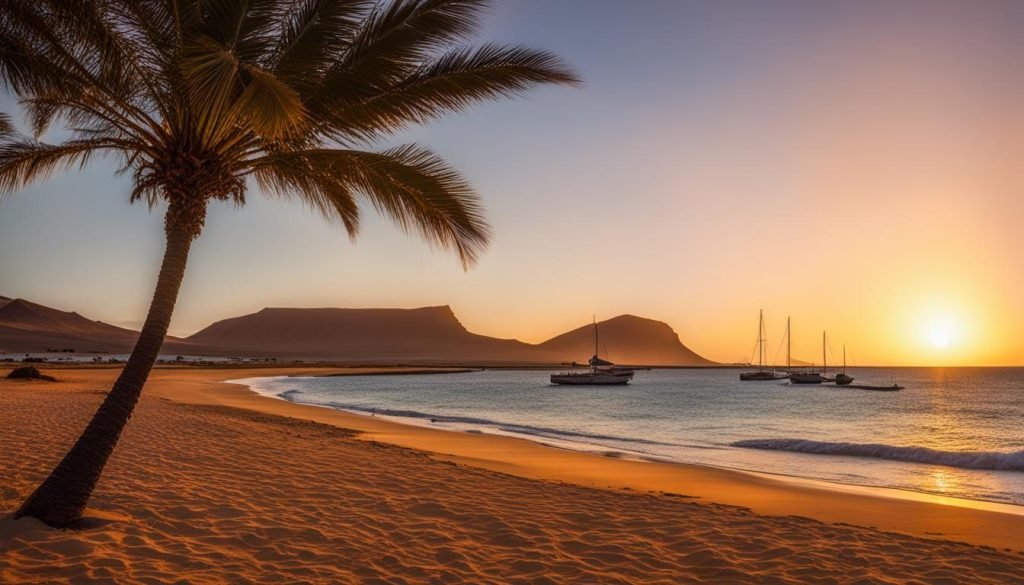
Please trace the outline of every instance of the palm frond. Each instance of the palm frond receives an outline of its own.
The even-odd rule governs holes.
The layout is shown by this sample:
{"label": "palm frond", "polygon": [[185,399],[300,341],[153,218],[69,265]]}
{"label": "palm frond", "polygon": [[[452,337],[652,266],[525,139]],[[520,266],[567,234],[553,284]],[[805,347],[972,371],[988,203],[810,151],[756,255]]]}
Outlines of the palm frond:
{"label": "palm frond", "polygon": [[270,65],[275,73],[295,84],[306,85],[315,82],[338,57],[356,33],[372,3],[367,0],[298,0],[282,15],[280,24],[281,32],[276,46],[270,55]]}
{"label": "palm frond", "polygon": [[[329,105],[330,111],[321,115],[328,123],[329,133],[336,136],[354,135],[369,139],[399,130],[409,124],[421,124],[450,112],[461,111],[478,102],[520,95],[538,84],[579,85],[580,79],[560,58],[548,52],[519,47],[507,47],[488,44],[478,48],[462,48],[450,51],[424,64],[380,93],[351,103],[337,102]],[[345,96],[340,87],[338,93]]]}
{"label": "palm frond", "polygon": [[244,67],[247,79],[244,83],[244,89],[236,102],[235,107],[241,115],[248,117],[254,131],[258,134],[272,140],[297,130],[304,124],[306,115],[305,107],[298,93],[271,73],[254,66]]}
{"label": "palm frond", "polygon": [[349,45],[328,73],[329,84],[336,83],[332,78],[347,79],[362,87],[373,87],[392,82],[415,68],[435,51],[442,50],[459,41],[467,40],[476,29],[479,16],[486,4],[485,0],[396,0],[386,5],[379,5],[370,13]]}
{"label": "palm frond", "polygon": [[[0,60],[15,65],[5,72],[5,81],[13,85],[20,82],[29,90],[57,93],[70,97],[83,90],[100,97],[95,103],[109,115],[117,117],[140,133],[161,134],[161,126],[140,102],[133,83],[125,74],[118,58],[109,51],[109,40],[76,20],[86,11],[69,9],[77,3],[58,0],[5,0],[8,5],[0,24]],[[24,93],[15,86],[16,93]],[[65,23],[70,19],[74,26]]]}
{"label": "palm frond", "polygon": [[406,231],[416,229],[427,242],[455,251],[466,269],[475,264],[488,245],[491,234],[480,199],[467,181],[454,169],[430,151],[417,145],[405,145],[379,153],[349,151],[348,161],[364,184],[362,190],[378,210]]}
{"label": "palm frond", "polygon": [[317,167],[314,161],[302,156],[277,156],[269,157],[253,169],[252,173],[262,190],[269,195],[287,199],[297,200],[305,204],[329,221],[340,221],[352,240],[357,236],[359,229],[359,208],[353,193],[346,183],[321,167]]}
{"label": "palm frond", "polygon": [[240,84],[238,77],[239,65],[237,57],[229,48],[222,45],[211,37],[203,36],[184,49],[181,67],[187,85],[186,89],[198,116],[202,122],[211,122],[211,118],[227,110],[235,95]]}
{"label": "palm frond", "polygon": [[0,141],[0,194],[9,193],[21,189],[38,180],[44,179],[57,170],[76,166],[83,167],[92,156],[102,151],[119,150],[117,146],[107,140],[95,140],[69,141],[56,145],[52,145],[24,139]]}
{"label": "palm frond", "polygon": [[5,85],[19,95],[30,95],[36,93],[52,93],[59,92],[70,95],[82,88],[83,84],[81,77],[52,60],[38,47],[33,45],[20,31],[14,30],[13,23],[0,20],[0,77]]}
{"label": "palm frond", "polygon": [[263,174],[272,173],[280,166],[290,169],[309,169],[363,196],[384,216],[392,220],[405,232],[417,231],[427,242],[456,252],[466,268],[473,265],[485,249],[490,237],[490,230],[479,198],[465,179],[435,154],[417,145],[404,145],[379,153],[353,150],[321,149],[273,154],[254,162],[254,172],[258,178]]}

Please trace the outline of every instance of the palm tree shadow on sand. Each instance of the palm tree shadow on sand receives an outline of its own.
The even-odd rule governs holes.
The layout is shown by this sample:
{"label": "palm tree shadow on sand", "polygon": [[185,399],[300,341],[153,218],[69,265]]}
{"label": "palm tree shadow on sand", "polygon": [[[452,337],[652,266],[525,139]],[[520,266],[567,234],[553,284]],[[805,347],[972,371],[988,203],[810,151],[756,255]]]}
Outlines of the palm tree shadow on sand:
{"label": "palm tree shadow on sand", "polygon": [[[490,237],[480,200],[462,175],[429,150],[414,143],[381,151],[359,149],[402,129],[486,100],[516,95],[540,84],[578,84],[578,78],[558,57],[540,50],[494,45],[466,46],[479,21],[484,2],[473,0],[316,1],[180,2],[173,0],[10,0],[0,21],[0,80],[18,98],[34,138],[17,133],[9,115],[0,113],[0,193],[12,193],[63,168],[86,165],[94,156],[115,156],[134,182],[130,200],[165,205],[166,248],[149,312],[126,367],[74,446],[14,515],[31,516],[58,528],[77,524],[138,399],[165,339],[193,241],[200,235],[210,200],[244,204],[250,177],[267,194],[303,203],[357,236],[361,206],[368,204],[407,231],[418,232],[427,242],[455,252],[466,268],[478,260]],[[71,137],[57,145],[37,141],[53,123],[63,123]]]}

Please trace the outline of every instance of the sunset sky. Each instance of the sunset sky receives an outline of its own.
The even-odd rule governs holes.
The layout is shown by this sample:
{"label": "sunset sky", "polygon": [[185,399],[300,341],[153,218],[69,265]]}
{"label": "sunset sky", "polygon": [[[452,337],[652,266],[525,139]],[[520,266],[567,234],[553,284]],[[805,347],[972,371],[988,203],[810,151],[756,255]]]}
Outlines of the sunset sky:
{"label": "sunset sky", "polygon": [[[580,89],[546,88],[519,100],[486,104],[397,138],[426,143],[463,171],[483,196],[494,228],[494,243],[476,268],[464,273],[455,257],[433,250],[368,213],[357,243],[306,209],[251,195],[244,209],[216,203],[193,253],[171,332],[188,335],[215,320],[273,306],[404,307],[449,304],[471,332],[536,342],[588,321],[628,313],[667,321],[690,348],[715,361],[750,359],[760,307],[765,309],[773,355],[789,314],[794,319],[794,355],[817,362],[821,331],[826,328],[838,353],[844,342],[854,364],[1005,365],[1024,362],[1024,3],[1011,1],[737,2],[518,0],[494,3],[481,38],[551,49],[573,64],[586,82]],[[0,294],[27,299],[124,326],[139,327],[150,299],[163,245],[162,214],[128,203],[128,177],[113,177],[114,162],[100,160],[84,172],[66,173],[0,202]],[[0,110],[12,111],[11,98],[2,98]]]}

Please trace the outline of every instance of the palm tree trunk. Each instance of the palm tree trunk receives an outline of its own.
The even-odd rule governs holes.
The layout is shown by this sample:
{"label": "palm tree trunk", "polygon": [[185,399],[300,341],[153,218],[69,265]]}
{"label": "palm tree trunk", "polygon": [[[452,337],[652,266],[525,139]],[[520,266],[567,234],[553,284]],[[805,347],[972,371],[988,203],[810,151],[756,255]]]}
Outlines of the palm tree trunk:
{"label": "palm tree trunk", "polygon": [[172,220],[173,211],[168,210],[166,231],[167,239],[165,252],[156,288],[145,323],[126,365],[107,396],[76,443],[44,482],[32,493],[15,514],[15,518],[30,515],[53,527],[66,527],[80,520],[93,490],[131,415],[165,338],[186,267],[190,247],[197,231]]}

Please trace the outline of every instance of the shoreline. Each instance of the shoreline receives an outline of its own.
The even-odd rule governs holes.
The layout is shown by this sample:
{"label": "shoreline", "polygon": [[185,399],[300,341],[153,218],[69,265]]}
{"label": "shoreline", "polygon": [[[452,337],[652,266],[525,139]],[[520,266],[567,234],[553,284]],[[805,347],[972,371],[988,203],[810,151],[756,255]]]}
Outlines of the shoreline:
{"label": "shoreline", "polygon": [[700,503],[737,506],[770,516],[802,516],[825,522],[855,525],[927,538],[959,541],[1005,549],[1024,550],[1024,526],[1020,506],[940,496],[911,491],[848,485],[791,477],[681,463],[621,459],[546,445],[529,439],[493,434],[471,433],[420,426],[265,396],[233,380],[281,376],[369,374],[374,368],[342,369],[302,368],[253,368],[248,375],[238,368],[223,369],[155,370],[148,390],[172,401],[196,404],[214,404],[303,419],[358,431],[362,440],[391,444],[431,454],[432,458],[527,478],[607,489],[682,495]]}
{"label": "shoreline", "polygon": [[434,425],[435,419],[389,414],[389,410],[357,410],[295,401],[278,395],[273,396],[254,390],[248,381],[293,378],[465,373],[479,370],[461,369],[443,370],[427,370],[389,371],[329,374],[321,376],[293,375],[283,376],[262,376],[224,380],[223,383],[244,386],[258,396],[302,406],[339,412],[359,417],[372,418],[400,425],[458,434],[479,434],[488,436],[521,439],[544,447],[593,456],[640,462],[692,467],[757,476],[765,479],[814,487],[829,491],[849,492],[889,499],[902,499],[933,503],[935,498],[941,498],[941,504],[1021,516],[1024,522],[1024,505],[959,496],[946,496],[925,491],[906,488],[842,482],[792,474],[776,473],[738,467],[683,461],[618,447],[613,448],[585,442],[504,430],[465,430]]}

